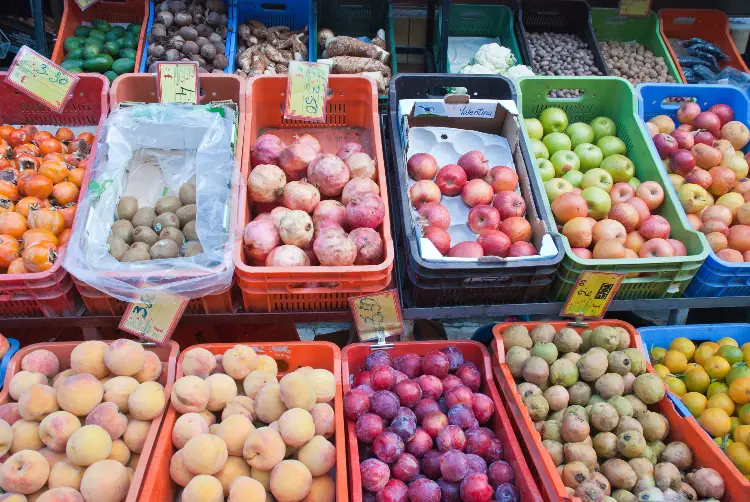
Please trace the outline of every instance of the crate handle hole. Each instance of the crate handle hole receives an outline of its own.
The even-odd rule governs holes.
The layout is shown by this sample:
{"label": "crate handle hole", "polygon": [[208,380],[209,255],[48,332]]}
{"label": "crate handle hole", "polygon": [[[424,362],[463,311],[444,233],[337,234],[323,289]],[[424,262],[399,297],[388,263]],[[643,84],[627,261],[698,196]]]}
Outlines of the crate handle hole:
{"label": "crate handle hole", "polygon": [[341,283],[335,282],[325,282],[317,284],[325,284],[325,286],[312,287],[308,287],[303,285],[287,285],[286,288],[289,292],[300,294],[298,293],[314,293],[329,292],[333,292],[342,288]]}
{"label": "crate handle hole", "polygon": [[441,134],[441,139],[446,140],[448,139],[448,136],[445,134]]}
{"label": "crate handle hole", "polygon": [[[583,89],[550,89],[547,95],[547,100],[552,101],[582,101],[586,95],[586,91]],[[579,94],[576,96],[566,96],[562,93],[566,92],[576,92]],[[592,94],[591,97],[595,97],[595,94]]]}
{"label": "crate handle hole", "polygon": [[538,11],[534,12],[534,15],[541,16],[556,16],[560,15],[560,11],[550,10],[541,10],[543,11]]}
{"label": "crate handle hole", "polygon": [[286,5],[277,3],[261,3],[261,8],[265,10],[273,10],[282,11],[287,10],[288,7]]}
{"label": "crate handle hole", "polygon": [[678,17],[673,20],[673,24],[685,25],[695,24],[696,18],[694,17]]}
{"label": "crate handle hole", "polygon": [[[659,105],[663,108],[677,108],[684,102],[690,101],[694,102],[698,101],[696,97],[680,96],[668,96],[663,99]],[[654,101],[652,104],[656,104]]]}
{"label": "crate handle hole", "polygon": [[614,16],[607,18],[605,21],[606,24],[615,25],[622,25],[627,23],[628,19],[624,16]]}

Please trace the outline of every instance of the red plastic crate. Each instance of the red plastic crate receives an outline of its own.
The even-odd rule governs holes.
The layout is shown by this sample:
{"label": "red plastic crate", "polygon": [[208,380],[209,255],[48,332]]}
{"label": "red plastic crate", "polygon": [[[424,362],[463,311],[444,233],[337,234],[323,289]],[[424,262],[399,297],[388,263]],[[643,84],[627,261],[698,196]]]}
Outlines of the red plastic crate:
{"label": "red plastic crate", "polygon": [[30,289],[0,291],[0,318],[43,317],[72,317],[80,315],[83,309],[81,300],[70,276],[66,272],[61,282],[48,286],[37,287]]}
{"label": "red plastic crate", "polygon": [[[479,391],[490,397],[495,405],[495,414],[489,425],[503,444],[504,460],[511,465],[515,473],[514,483],[522,502],[541,502],[542,498],[536,482],[532,476],[523,454],[521,445],[515,435],[503,402],[493,380],[490,355],[483,345],[474,341],[427,341],[423,342],[404,342],[394,343],[392,348],[386,350],[394,357],[409,353],[415,353],[422,356],[432,351],[455,345],[463,353],[465,361],[474,362],[484,378]],[[344,393],[350,391],[354,375],[362,370],[365,360],[372,350],[372,345],[364,343],[347,345],[342,352],[342,379]],[[362,485],[359,467],[360,459],[354,421],[346,419],[347,442],[349,453],[349,476],[351,489],[350,500],[354,502],[362,502]]]}

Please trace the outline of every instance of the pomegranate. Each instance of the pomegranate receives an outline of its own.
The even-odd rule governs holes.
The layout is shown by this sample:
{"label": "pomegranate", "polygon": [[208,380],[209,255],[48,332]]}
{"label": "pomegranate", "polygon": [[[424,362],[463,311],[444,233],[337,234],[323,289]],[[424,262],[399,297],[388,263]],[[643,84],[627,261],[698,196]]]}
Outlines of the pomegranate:
{"label": "pomegranate", "polygon": [[691,125],[698,130],[704,130],[710,132],[713,136],[718,137],[720,133],[721,121],[717,114],[709,111],[700,113],[692,120]]}
{"label": "pomegranate", "polygon": [[356,177],[351,179],[345,186],[341,195],[341,202],[346,206],[352,198],[358,193],[371,192],[376,194],[380,194],[379,186],[372,179],[361,177]]}
{"label": "pomegranate", "polygon": [[432,226],[426,228],[424,231],[423,237],[429,240],[442,255],[446,255],[451,247],[451,238],[449,233],[441,228]]}
{"label": "pomegranate", "polygon": [[425,153],[417,153],[410,157],[407,162],[407,172],[410,177],[416,181],[423,180],[432,180],[436,175],[438,171],[438,165],[436,160],[432,155]]}
{"label": "pomegranate", "polygon": [[308,166],[307,173],[307,178],[309,182],[317,186],[322,195],[328,197],[336,197],[340,196],[346,183],[350,180],[350,171],[343,161],[334,155],[328,154],[321,154]]}
{"label": "pomegranate", "polygon": [[695,117],[701,112],[700,106],[694,102],[688,101],[681,104],[676,113],[678,121],[682,124],[690,124]]}
{"label": "pomegranate", "polygon": [[502,232],[498,230],[488,230],[483,232],[477,239],[477,243],[482,247],[485,256],[490,256],[507,257],[512,244],[510,238]]}
{"label": "pomegranate", "polygon": [[304,211],[298,210],[291,210],[283,216],[280,222],[278,231],[281,239],[285,244],[303,247],[309,243],[313,239],[314,228],[312,220],[308,214]]}
{"label": "pomegranate", "polygon": [[315,225],[318,225],[320,221],[327,219],[332,220],[343,227],[346,221],[346,208],[341,202],[334,200],[323,200],[318,204],[313,212],[312,219]]}
{"label": "pomegranate", "polygon": [[346,166],[349,167],[350,177],[362,177],[377,180],[377,168],[375,162],[368,154],[359,152],[361,153],[355,153],[349,156],[345,161]]}
{"label": "pomegranate", "polygon": [[280,206],[273,209],[269,214],[270,220],[278,230],[280,222],[284,215],[285,215],[291,210],[287,208],[282,206]]}
{"label": "pomegranate", "polygon": [[315,149],[315,150],[319,155],[322,151],[322,147],[320,143],[316,138],[309,134],[304,134],[296,138],[296,143],[302,144],[306,144],[310,146]]}
{"label": "pomegranate", "polygon": [[310,266],[310,260],[305,252],[298,247],[291,245],[282,245],[272,250],[268,255],[265,261],[266,266],[285,267]]}
{"label": "pomegranate", "polygon": [[318,154],[312,146],[305,144],[295,143],[283,149],[279,156],[278,163],[279,167],[283,170],[286,175],[288,180],[299,180],[305,177],[309,164],[317,158]]}
{"label": "pomegranate", "polygon": [[417,210],[425,227],[436,227],[447,230],[450,226],[451,220],[450,214],[444,206],[438,203],[426,203]]}
{"label": "pomegranate", "polygon": [[337,152],[336,156],[345,161],[347,157],[352,154],[362,152],[363,148],[361,144],[352,142],[345,143]]}
{"label": "pomegranate", "polygon": [[275,248],[282,244],[279,233],[277,229],[271,221],[265,220],[260,221],[253,221],[247,224],[243,232],[243,244],[246,255],[250,258],[257,261],[264,262],[268,254]]}
{"label": "pomegranate", "polygon": [[316,239],[320,234],[326,230],[332,228],[337,229],[344,232],[343,228],[340,224],[335,221],[331,219],[324,219],[314,224],[314,232],[313,239]]}
{"label": "pomegranate", "polygon": [[449,249],[448,257],[477,258],[484,256],[484,252],[482,246],[476,242],[466,241],[459,243]]}
{"label": "pomegranate", "polygon": [[320,194],[317,188],[304,180],[298,181],[292,181],[285,186],[281,201],[282,205],[293,210],[301,210],[308,213],[312,212],[320,201]]}
{"label": "pomegranate", "polygon": [[248,177],[248,191],[252,201],[266,203],[273,203],[280,200],[286,184],[286,175],[280,168],[274,165],[262,164],[255,167],[250,173]]}
{"label": "pomegranate", "polygon": [[286,145],[276,136],[272,134],[265,134],[260,136],[257,140],[251,156],[251,166],[254,167],[261,164],[279,165],[279,158]]}
{"label": "pomegranate", "polygon": [[381,224],[385,215],[385,206],[383,200],[379,195],[368,192],[358,194],[347,204],[346,209],[347,222],[354,229],[362,227],[375,228]]}
{"label": "pomegranate", "polygon": [[357,249],[357,256],[354,265],[376,265],[383,261],[385,252],[383,241],[379,233],[375,230],[370,228],[363,227],[355,229],[349,233],[349,239],[353,241]]}
{"label": "pomegranate", "polygon": [[347,234],[337,229],[328,229],[320,234],[315,240],[313,246],[313,250],[321,265],[326,266],[345,266],[354,264],[357,256],[357,247]]}
{"label": "pomegranate", "polygon": [[482,152],[475,150],[463,154],[456,163],[465,170],[468,180],[483,178],[487,175],[489,168],[488,160],[487,160]]}

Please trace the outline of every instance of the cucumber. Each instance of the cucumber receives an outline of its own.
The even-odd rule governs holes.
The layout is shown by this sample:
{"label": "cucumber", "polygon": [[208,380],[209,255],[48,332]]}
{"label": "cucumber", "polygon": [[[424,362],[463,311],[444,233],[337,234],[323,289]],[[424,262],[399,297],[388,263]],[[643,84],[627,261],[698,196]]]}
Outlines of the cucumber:
{"label": "cucumber", "polygon": [[84,70],[93,72],[102,73],[110,69],[112,65],[113,61],[112,57],[107,54],[101,54],[97,56],[83,61],[83,66]]}
{"label": "cucumber", "polygon": [[87,45],[95,45],[101,48],[103,48],[104,42],[101,40],[97,38],[91,38],[91,37],[83,40],[82,48]]}
{"label": "cucumber", "polygon": [[84,66],[84,61],[82,60],[76,60],[70,59],[63,61],[60,65],[61,67],[69,71],[73,71],[73,68],[79,68],[78,72],[83,71],[79,69]]}
{"label": "cucumber", "polygon": [[109,32],[111,29],[111,25],[108,21],[100,19],[94,19],[92,22],[93,29],[105,33]]}
{"label": "cucumber", "polygon": [[82,48],[83,44],[83,39],[73,36],[67,38],[64,42],[64,50],[69,51]]}
{"label": "cucumber", "polygon": [[122,58],[118,59],[112,63],[112,70],[118,74],[128,73],[129,72],[134,72],[135,60],[133,59]]}
{"label": "cucumber", "polygon": [[121,38],[126,32],[126,31],[125,27],[118,25],[116,25],[111,27],[110,33],[115,33],[117,36],[117,38]]}
{"label": "cucumber", "polygon": [[74,32],[76,37],[84,38],[88,37],[89,33],[94,29],[90,26],[81,25],[76,28],[75,28]]}
{"label": "cucumber", "polygon": [[64,60],[80,60],[84,59],[83,54],[83,50],[81,49],[75,49],[70,51],[65,54]]}
{"label": "cucumber", "polygon": [[118,75],[118,74],[113,71],[109,70],[111,71],[106,71],[104,74],[105,78],[106,76],[110,82],[110,84],[113,83],[113,82]]}
{"label": "cucumber", "polygon": [[138,38],[130,33],[126,33],[120,41],[123,48],[127,48],[136,49],[138,42]]}
{"label": "cucumber", "polygon": [[104,32],[94,29],[89,34],[89,38],[96,38],[104,42],[106,34]]}
{"label": "cucumber", "polygon": [[132,34],[137,37],[140,36],[141,29],[141,25],[137,24],[129,24],[126,29],[126,31]]}
{"label": "cucumber", "polygon": [[83,51],[83,59],[86,60],[96,57],[102,53],[102,48],[92,44],[93,45],[88,45],[84,46]]}
{"label": "cucumber", "polygon": [[104,44],[103,52],[113,57],[117,56],[120,50],[120,46],[118,42],[114,41],[109,41]]}
{"label": "cucumber", "polygon": [[135,59],[137,53],[135,49],[126,48],[122,48],[118,53],[119,58],[122,58]]}

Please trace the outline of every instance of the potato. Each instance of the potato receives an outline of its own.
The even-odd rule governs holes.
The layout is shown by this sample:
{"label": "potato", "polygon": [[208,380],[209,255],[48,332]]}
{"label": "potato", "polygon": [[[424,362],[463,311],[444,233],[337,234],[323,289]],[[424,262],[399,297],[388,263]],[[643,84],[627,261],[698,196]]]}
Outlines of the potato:
{"label": "potato", "polygon": [[151,248],[150,253],[150,258],[155,259],[176,258],[179,253],[179,249],[176,243],[169,239],[163,239],[155,243]]}
{"label": "potato", "polygon": [[156,213],[153,207],[144,207],[139,209],[131,219],[133,226],[146,226],[151,227],[156,217]]}
{"label": "potato", "polygon": [[182,203],[181,203],[179,198],[174,196],[166,196],[161,198],[156,202],[155,208],[157,215],[160,215],[167,212],[174,213],[180,208],[182,207]]}
{"label": "potato", "polygon": [[196,188],[194,183],[184,183],[180,188],[178,194],[179,198],[183,205],[188,205],[196,203]]}
{"label": "potato", "polygon": [[134,231],[133,237],[136,242],[144,242],[151,246],[159,240],[159,236],[149,227],[145,226],[138,226]]}
{"label": "potato", "polygon": [[180,222],[180,227],[185,226],[188,222],[196,219],[197,206],[194,204],[190,204],[181,207],[177,210],[175,214],[178,218]]}
{"label": "potato", "polygon": [[131,196],[125,196],[120,199],[117,207],[117,211],[118,219],[123,220],[131,220],[137,211],[138,209],[138,203],[136,198]]}
{"label": "potato", "polygon": [[117,260],[121,260],[123,256],[128,249],[128,245],[122,238],[113,235],[107,238],[107,244],[109,247],[109,254]]}
{"label": "potato", "polygon": [[134,239],[133,235],[134,231],[133,225],[130,221],[126,220],[117,220],[112,226],[112,235],[121,238],[125,243],[129,245],[133,243]]}
{"label": "potato", "polygon": [[195,241],[199,240],[196,228],[196,223],[194,219],[183,226],[182,231],[184,238],[188,241]]}

